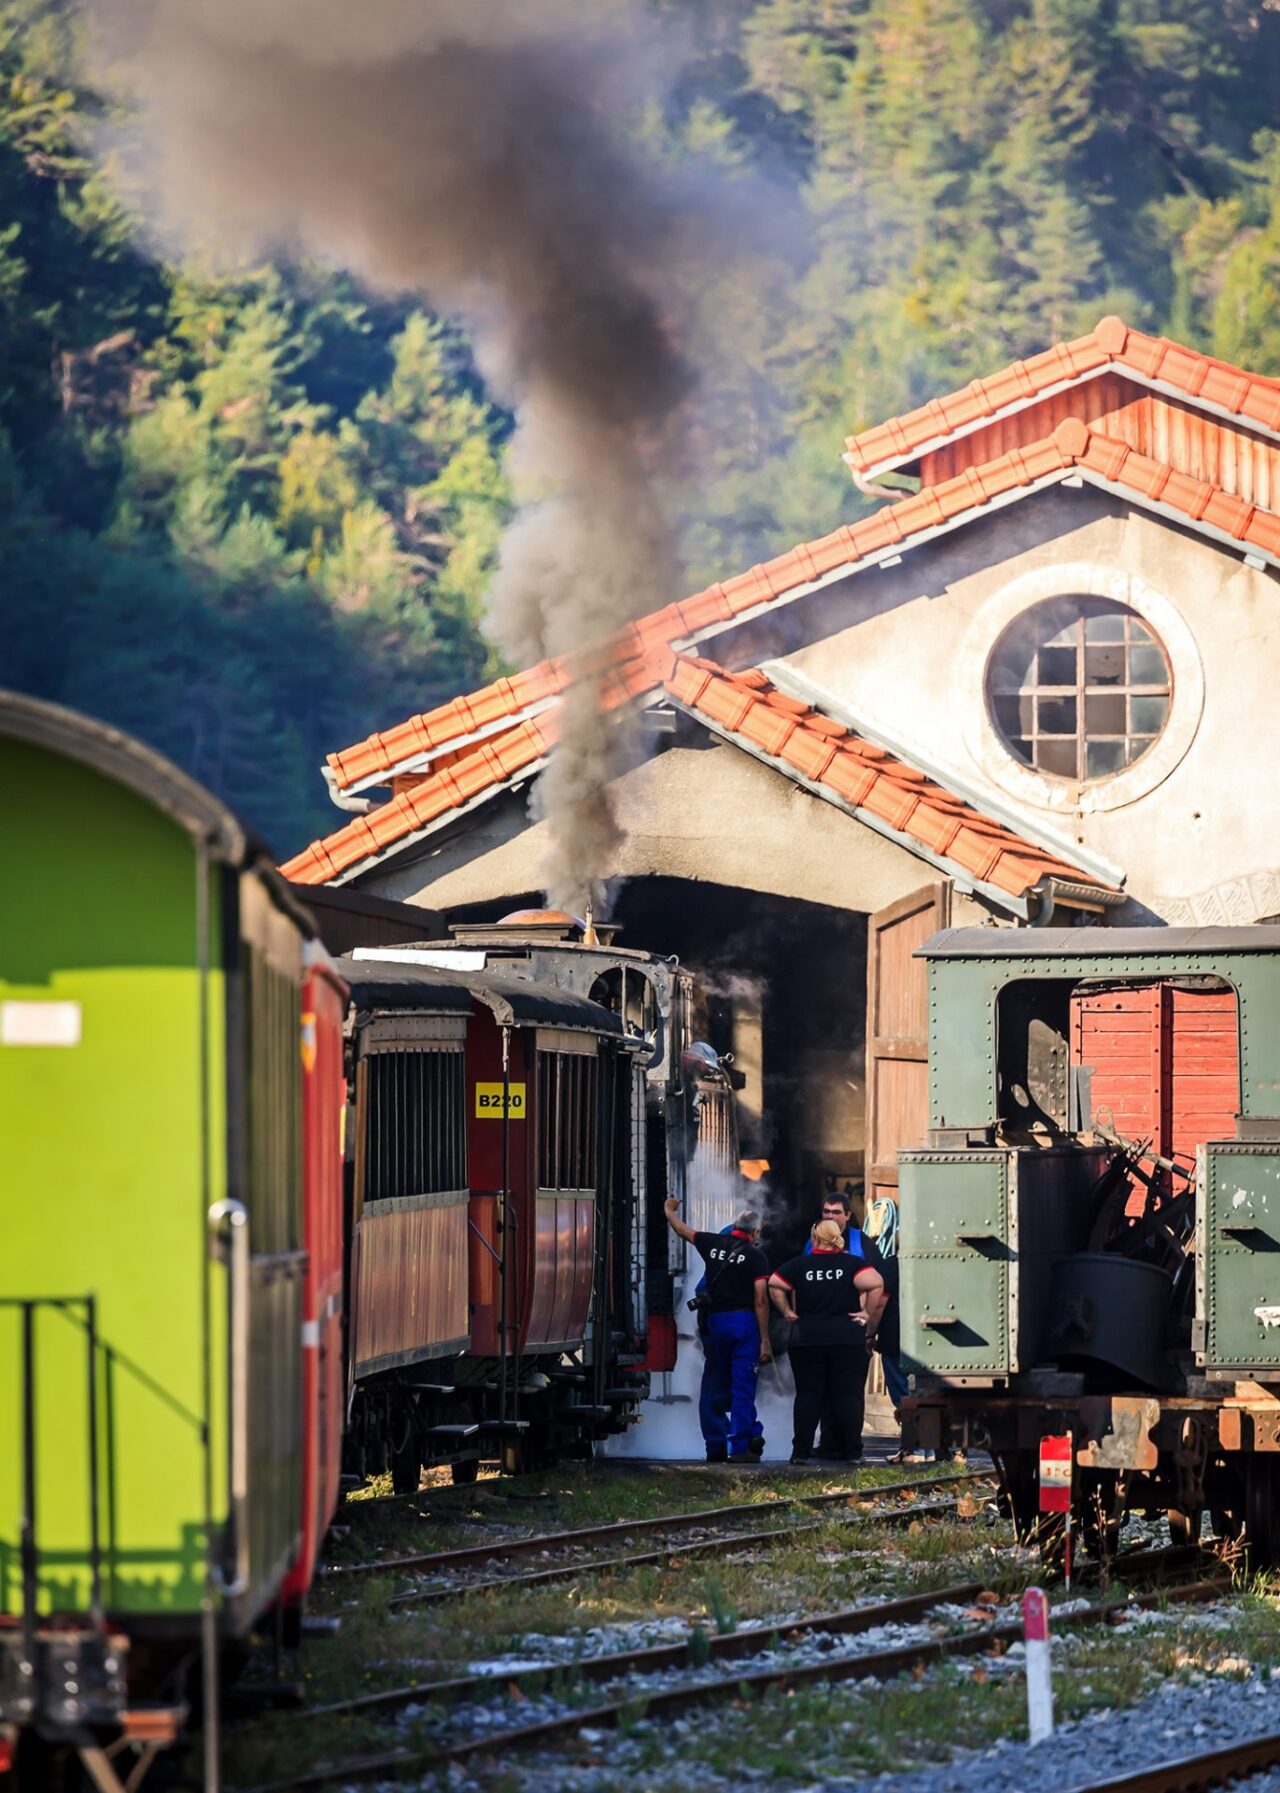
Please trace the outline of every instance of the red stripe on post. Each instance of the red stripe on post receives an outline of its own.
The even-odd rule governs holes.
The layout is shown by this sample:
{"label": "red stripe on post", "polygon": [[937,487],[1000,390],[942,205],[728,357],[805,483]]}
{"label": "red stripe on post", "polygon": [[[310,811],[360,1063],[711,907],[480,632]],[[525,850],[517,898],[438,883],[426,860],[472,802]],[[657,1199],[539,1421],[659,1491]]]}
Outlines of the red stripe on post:
{"label": "red stripe on post", "polygon": [[1071,1490],[1073,1463],[1073,1440],[1071,1434],[1042,1437],[1039,1452],[1039,1508],[1041,1512],[1069,1512],[1071,1505]]}
{"label": "red stripe on post", "polygon": [[1046,1642],[1048,1638],[1048,1607],[1047,1598],[1043,1590],[1034,1587],[1027,1590],[1023,1599],[1024,1635],[1026,1642]]}

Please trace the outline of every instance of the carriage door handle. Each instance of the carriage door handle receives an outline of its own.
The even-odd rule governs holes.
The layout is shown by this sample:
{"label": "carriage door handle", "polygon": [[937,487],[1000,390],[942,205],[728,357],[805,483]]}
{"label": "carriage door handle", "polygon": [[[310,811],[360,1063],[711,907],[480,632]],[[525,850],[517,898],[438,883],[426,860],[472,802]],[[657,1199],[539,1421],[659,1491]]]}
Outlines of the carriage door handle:
{"label": "carriage door handle", "polygon": [[978,1232],[960,1232],[955,1235],[955,1242],[957,1246],[969,1246],[977,1250],[988,1244],[996,1245],[1000,1243],[1000,1236],[992,1232]]}
{"label": "carriage door handle", "polygon": [[229,1358],[228,1423],[229,1512],[234,1568],[217,1571],[216,1578],[224,1597],[239,1598],[250,1586],[249,1489],[250,1429],[249,1422],[250,1382],[251,1266],[248,1209],[231,1197],[214,1202],[207,1214],[210,1253],[226,1263],[228,1303],[227,1329]]}
{"label": "carriage door handle", "polygon": [[1220,1237],[1227,1240],[1245,1240],[1250,1235],[1261,1235],[1264,1230],[1253,1222],[1223,1223],[1219,1229]]}
{"label": "carriage door handle", "polygon": [[942,1329],[953,1327],[959,1324],[958,1318],[954,1315],[938,1314],[926,1314],[922,1316],[920,1323],[923,1327]]}

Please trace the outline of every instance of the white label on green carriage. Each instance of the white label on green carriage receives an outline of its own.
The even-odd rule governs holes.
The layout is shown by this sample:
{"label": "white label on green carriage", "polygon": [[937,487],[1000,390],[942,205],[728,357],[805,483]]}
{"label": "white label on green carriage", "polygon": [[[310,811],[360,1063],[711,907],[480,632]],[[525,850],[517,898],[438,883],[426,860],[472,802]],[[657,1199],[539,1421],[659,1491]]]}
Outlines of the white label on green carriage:
{"label": "white label on green carriage", "polygon": [[23,1001],[11,1000],[0,1003],[0,1045],[8,1047],[75,1047],[81,1043],[81,1004],[73,1001]]}

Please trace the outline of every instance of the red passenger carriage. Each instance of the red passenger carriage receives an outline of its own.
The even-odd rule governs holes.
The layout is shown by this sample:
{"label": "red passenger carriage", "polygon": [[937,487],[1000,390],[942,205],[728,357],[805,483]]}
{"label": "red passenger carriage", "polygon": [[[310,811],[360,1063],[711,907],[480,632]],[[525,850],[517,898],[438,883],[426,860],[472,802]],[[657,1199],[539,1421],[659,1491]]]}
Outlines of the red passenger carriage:
{"label": "red passenger carriage", "polygon": [[353,1000],[349,1142],[351,1291],[349,1459],[360,1474],[390,1467],[397,1488],[416,1487],[422,1463],[451,1461],[456,1480],[472,1476],[481,1454],[499,1454],[509,1466],[541,1462],[558,1449],[621,1428],[643,1385],[618,1388],[619,1352],[636,1347],[618,1299],[619,1287],[644,1274],[631,1260],[636,1227],[632,1144],[645,1099],[632,1062],[640,1043],[626,1040],[619,1016],[577,994],[512,979],[368,959],[342,962]]}
{"label": "red passenger carriage", "polygon": [[343,1135],[345,1092],[343,1031],[348,991],[325,950],[314,941],[305,948],[301,1015],[303,1163],[303,1236],[307,1259],[303,1290],[302,1338],[303,1392],[301,1541],[298,1553],[282,1587],[281,1598],[287,1611],[297,1614],[312,1580],[320,1546],[335,1513],[339,1497],[345,1405],[343,1334]]}

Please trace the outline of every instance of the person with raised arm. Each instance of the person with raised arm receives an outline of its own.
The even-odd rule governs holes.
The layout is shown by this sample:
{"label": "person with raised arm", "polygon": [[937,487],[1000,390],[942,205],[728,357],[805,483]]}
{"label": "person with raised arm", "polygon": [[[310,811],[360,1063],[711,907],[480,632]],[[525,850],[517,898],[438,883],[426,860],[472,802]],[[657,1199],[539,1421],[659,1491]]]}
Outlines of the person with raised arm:
{"label": "person with raised arm", "polygon": [[755,1401],[758,1366],[771,1360],[767,1288],[768,1262],[759,1245],[760,1217],[754,1210],[742,1210],[729,1233],[697,1232],[678,1215],[678,1198],[669,1196],[663,1207],[671,1229],[692,1245],[707,1266],[706,1289],[700,1299],[706,1306],[705,1359],[698,1410],[708,1462],[761,1458],[764,1447],[763,1428],[757,1416]]}

